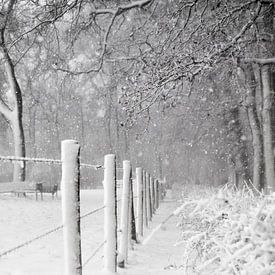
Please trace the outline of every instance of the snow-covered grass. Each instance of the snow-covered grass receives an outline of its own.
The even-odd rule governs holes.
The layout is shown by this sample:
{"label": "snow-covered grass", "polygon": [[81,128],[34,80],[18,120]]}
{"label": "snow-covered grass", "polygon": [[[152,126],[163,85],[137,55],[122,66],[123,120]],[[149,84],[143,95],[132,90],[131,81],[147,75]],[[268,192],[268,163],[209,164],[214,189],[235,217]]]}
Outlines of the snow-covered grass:
{"label": "snow-covered grass", "polygon": [[275,194],[268,196],[257,194],[247,187],[240,191],[235,190],[226,186],[220,189],[200,186],[187,186],[183,187],[183,203],[176,213],[180,216],[180,221],[178,225],[182,230],[182,234],[176,245],[182,246],[185,248],[183,265],[185,269],[186,274],[232,274],[275,274]]}
{"label": "snow-covered grass", "polygon": [[[253,274],[258,275],[275,274],[275,195],[266,196],[255,194],[247,188],[239,192],[227,186],[221,189],[199,185],[190,186],[186,185],[180,190],[174,191],[182,196],[181,206],[174,211],[179,203],[172,197],[166,199],[161,205],[145,232],[143,242],[157,226],[173,212],[179,216],[178,228],[175,227],[176,220],[174,216],[154,234],[150,241],[145,244],[136,245],[134,251],[130,251],[127,269],[119,270],[119,274],[162,274],[168,272],[164,266],[169,266],[170,273],[183,272],[180,274]],[[62,223],[60,198],[52,200],[50,195],[46,197],[44,201],[35,201],[34,196],[25,198],[19,198],[8,195],[0,195],[0,253],[10,248],[34,237]],[[62,229],[6,256],[0,258],[0,274],[11,275],[47,275],[57,275],[63,274],[63,246]],[[94,250],[103,240],[103,211],[100,211],[82,220],[82,240],[83,262],[87,260]],[[81,190],[81,215],[103,205],[103,190]],[[103,266],[103,249],[83,268],[83,275],[93,273],[98,275]],[[176,237],[181,234],[180,238],[176,242]],[[172,260],[165,259],[170,256]],[[121,189],[119,195],[121,198]]]}

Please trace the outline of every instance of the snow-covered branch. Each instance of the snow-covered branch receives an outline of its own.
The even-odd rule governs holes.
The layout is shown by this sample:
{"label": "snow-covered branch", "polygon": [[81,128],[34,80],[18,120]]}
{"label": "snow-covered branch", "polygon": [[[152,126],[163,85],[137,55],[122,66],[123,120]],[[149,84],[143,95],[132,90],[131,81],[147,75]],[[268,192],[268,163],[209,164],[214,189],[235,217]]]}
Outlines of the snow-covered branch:
{"label": "snow-covered branch", "polygon": [[3,100],[0,96],[0,112],[4,115],[6,119],[10,120],[12,115],[12,111],[9,107]]}
{"label": "snow-covered branch", "polygon": [[271,58],[246,58],[242,60],[245,63],[253,63],[261,65],[274,64],[275,64],[275,57]]}
{"label": "snow-covered branch", "polygon": [[92,67],[92,68],[85,70],[77,71],[73,71],[69,69],[63,68],[57,68],[57,70],[68,73],[73,75],[90,74],[88,73],[98,72],[101,70],[104,62],[104,56],[106,52],[108,41],[109,36],[111,32],[111,30],[117,17],[127,11],[132,10],[130,9],[140,8],[145,6],[154,1],[152,0],[142,0],[138,1],[133,1],[130,3],[126,5],[120,5],[116,7],[112,8],[103,8],[105,9],[98,8],[94,8],[94,9],[91,13],[91,15],[95,16],[102,15],[112,15],[105,31],[102,43],[102,49],[99,58],[98,65]]}
{"label": "snow-covered branch", "polygon": [[106,8],[102,9],[98,8],[94,9],[93,14],[99,15],[102,14],[109,14],[118,15],[122,14],[122,13],[135,8],[140,8],[145,6],[154,1],[152,0],[140,0],[138,1],[132,1],[128,4],[124,5],[120,5],[115,8]]}

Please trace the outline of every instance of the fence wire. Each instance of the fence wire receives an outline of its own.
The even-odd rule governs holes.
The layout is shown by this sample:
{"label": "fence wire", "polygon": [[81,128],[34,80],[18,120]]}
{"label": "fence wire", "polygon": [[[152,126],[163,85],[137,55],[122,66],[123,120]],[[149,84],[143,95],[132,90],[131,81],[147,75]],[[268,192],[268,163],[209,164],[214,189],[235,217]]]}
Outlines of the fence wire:
{"label": "fence wire", "polygon": [[38,162],[54,164],[62,164],[62,162],[63,161],[54,159],[38,158],[21,157],[9,156],[0,156],[0,160],[6,162],[15,162],[15,161],[19,162],[23,161],[34,162]]}
{"label": "fence wire", "polygon": [[[38,163],[44,163],[61,165],[62,164],[62,160],[55,159],[39,158],[22,157],[8,156],[0,156],[0,161],[7,162],[22,162],[22,161]],[[97,164],[92,164],[80,163],[80,167],[92,168],[96,170],[102,169],[105,168],[101,165]]]}
{"label": "fence wire", "polygon": [[80,167],[92,168],[96,170],[103,169],[105,168],[101,165],[95,165],[83,163],[80,163]]}
{"label": "fence wire", "polygon": [[85,218],[88,216],[89,216],[97,212],[98,212],[106,207],[105,205],[101,207],[100,207],[89,212],[81,216],[80,219]]}
{"label": "fence wire", "polygon": [[[16,246],[1,253],[0,254],[0,258],[9,254],[32,243],[49,235],[63,228],[64,226],[65,225],[60,225],[48,231],[35,237]],[[81,216],[80,219],[86,218],[87,217],[105,208],[105,206],[102,206],[87,213]]]}
{"label": "fence wire", "polygon": [[64,227],[62,226],[64,225],[60,225],[38,236],[25,242],[10,249],[4,252],[0,253],[0,258],[11,253],[32,243],[37,240],[38,240],[59,230]]}
{"label": "fence wire", "polygon": [[106,242],[107,241],[103,241],[98,247],[94,249],[91,255],[86,259],[82,265],[82,268],[84,268],[93,257],[96,256],[96,255],[104,245]]}

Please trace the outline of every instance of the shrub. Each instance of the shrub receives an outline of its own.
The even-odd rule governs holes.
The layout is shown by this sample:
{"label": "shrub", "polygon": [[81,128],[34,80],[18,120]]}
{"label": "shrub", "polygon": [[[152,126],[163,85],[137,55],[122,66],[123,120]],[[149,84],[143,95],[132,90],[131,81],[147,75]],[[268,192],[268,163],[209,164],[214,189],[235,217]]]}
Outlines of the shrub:
{"label": "shrub", "polygon": [[[275,194],[264,196],[260,194],[255,195],[247,186],[241,191],[237,191],[227,186],[219,190],[205,188],[204,191],[200,185],[200,194],[190,192],[188,197],[176,213],[180,215],[180,221],[178,225],[182,230],[182,236],[176,245],[184,245],[185,249],[183,265],[188,275],[191,271],[197,274],[257,274],[261,275],[268,274],[275,274]],[[198,194],[203,197],[198,199]]]}

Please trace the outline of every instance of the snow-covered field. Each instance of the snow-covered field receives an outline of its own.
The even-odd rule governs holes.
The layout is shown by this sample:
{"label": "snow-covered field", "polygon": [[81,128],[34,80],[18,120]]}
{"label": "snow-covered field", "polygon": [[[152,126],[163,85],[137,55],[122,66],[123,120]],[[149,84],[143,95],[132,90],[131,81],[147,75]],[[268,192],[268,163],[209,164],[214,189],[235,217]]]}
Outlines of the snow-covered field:
{"label": "snow-covered field", "polygon": [[[180,195],[183,203],[178,209],[179,203],[169,192],[144,232],[144,238],[140,239],[141,243],[134,246],[134,250],[129,251],[128,263],[126,269],[119,269],[119,275],[132,275],[201,274],[274,274],[275,245],[274,241],[275,207],[274,209],[275,195],[267,196],[256,196],[250,189],[236,192],[225,188],[221,194],[218,189],[193,186],[185,186],[173,193]],[[61,224],[61,202],[60,197],[52,201],[51,196],[45,196],[44,201],[36,201],[33,195],[26,198],[18,198],[11,195],[0,195],[0,254]],[[63,275],[63,246],[62,229],[0,258],[0,275]],[[83,219],[81,224],[82,234],[82,258],[84,264],[103,239],[103,210]],[[81,215],[103,206],[103,190],[82,190],[81,195]],[[98,254],[83,267],[83,275],[94,274],[101,274],[103,266],[103,248]],[[171,217],[165,225],[159,226],[169,215]],[[172,212],[177,213],[178,217],[171,216]],[[122,196],[120,189],[118,197]]]}
{"label": "snow-covered field", "polygon": [[[51,196],[45,196],[43,201],[36,201],[33,195],[27,195],[27,198],[18,198],[11,195],[1,195],[0,198],[0,253],[14,247],[47,231],[57,226],[62,224],[61,209],[61,198],[52,200]],[[0,275],[23,274],[34,275],[43,274],[48,275],[63,274],[63,244],[62,229],[43,238],[0,258]],[[103,210],[83,219],[81,224],[83,263],[91,255],[93,251],[103,240]],[[84,214],[103,205],[103,190],[86,190],[81,192],[81,214]],[[90,265],[93,265],[93,269],[101,269],[102,265],[102,250],[84,267],[84,275],[86,270],[91,270]]]}
{"label": "snow-covered field", "polygon": [[[141,244],[135,245],[134,250],[129,252],[129,257],[127,268],[123,270],[119,268],[119,274],[123,275],[156,274],[181,274],[180,266],[182,259],[183,248],[173,246],[180,234],[179,228],[176,228],[177,218],[171,218],[168,223],[153,234],[152,233],[157,226],[173,212],[178,202],[168,197],[160,206],[149,225],[149,228],[145,229],[143,242],[145,239],[147,244]],[[45,196],[44,201],[35,201],[34,196],[28,195],[28,198],[18,198],[11,195],[0,195],[0,243],[1,253],[45,232],[61,224],[61,202],[60,198],[52,200],[51,196]],[[62,229],[43,238],[0,258],[0,275],[63,275],[63,248]],[[93,252],[96,247],[103,241],[103,210],[83,219],[81,224],[82,234],[82,257],[84,263]],[[103,190],[81,190],[81,213],[82,215],[92,210],[103,206]],[[101,249],[97,255],[84,266],[83,271],[83,275],[94,274],[100,274],[103,267],[103,249]],[[118,198],[121,196],[121,190],[119,190]]]}

